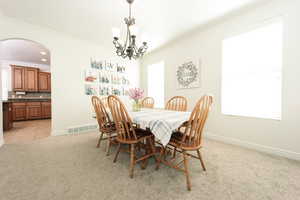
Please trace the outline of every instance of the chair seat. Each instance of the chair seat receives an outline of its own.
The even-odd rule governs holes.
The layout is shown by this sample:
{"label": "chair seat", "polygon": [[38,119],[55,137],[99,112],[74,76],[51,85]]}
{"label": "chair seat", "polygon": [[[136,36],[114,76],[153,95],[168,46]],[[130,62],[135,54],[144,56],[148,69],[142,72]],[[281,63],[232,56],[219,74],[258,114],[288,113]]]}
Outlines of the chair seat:
{"label": "chair seat", "polygon": [[153,135],[150,131],[140,128],[135,128],[134,127],[137,138],[137,140],[125,140],[121,138],[117,137],[117,140],[122,143],[131,144],[137,143],[144,139],[148,137],[152,137]]}
{"label": "chair seat", "polygon": [[[197,146],[194,146],[194,145],[183,142],[182,143],[183,136],[184,138],[184,133],[183,133],[179,131],[175,131],[177,132],[173,132],[173,133],[170,140],[169,144],[172,146],[178,147],[182,148],[186,150],[193,150],[201,148],[201,145]],[[186,137],[186,141],[189,141],[189,137],[191,137],[187,135]],[[190,140],[193,141],[193,139]]]}
{"label": "chair seat", "polygon": [[135,130],[137,137],[147,136],[151,136],[153,134],[149,131],[141,128],[135,128]]}
{"label": "chair seat", "polygon": [[109,133],[117,131],[116,130],[116,128],[115,123],[109,123],[105,124],[103,128],[100,128],[100,131],[102,131],[106,133]]}

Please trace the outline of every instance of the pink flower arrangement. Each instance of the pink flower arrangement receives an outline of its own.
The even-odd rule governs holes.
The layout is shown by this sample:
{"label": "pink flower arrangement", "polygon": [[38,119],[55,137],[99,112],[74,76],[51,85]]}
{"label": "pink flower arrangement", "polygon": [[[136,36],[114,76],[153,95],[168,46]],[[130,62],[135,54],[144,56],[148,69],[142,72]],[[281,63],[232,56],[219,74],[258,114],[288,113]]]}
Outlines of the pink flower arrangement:
{"label": "pink flower arrangement", "polygon": [[128,93],[130,97],[131,98],[135,101],[138,102],[138,100],[142,99],[144,96],[144,90],[143,90],[139,88],[132,88],[130,89],[129,89]]}

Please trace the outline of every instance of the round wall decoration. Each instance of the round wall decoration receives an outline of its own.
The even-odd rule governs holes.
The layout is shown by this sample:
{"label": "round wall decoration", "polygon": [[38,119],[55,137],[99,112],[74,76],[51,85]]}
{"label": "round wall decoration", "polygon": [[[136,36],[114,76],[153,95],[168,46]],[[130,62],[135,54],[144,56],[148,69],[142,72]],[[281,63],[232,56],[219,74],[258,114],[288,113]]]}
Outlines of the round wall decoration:
{"label": "round wall decoration", "polygon": [[179,66],[177,70],[177,80],[179,88],[186,88],[199,87],[199,69],[197,65],[191,61],[192,62],[187,62]]}

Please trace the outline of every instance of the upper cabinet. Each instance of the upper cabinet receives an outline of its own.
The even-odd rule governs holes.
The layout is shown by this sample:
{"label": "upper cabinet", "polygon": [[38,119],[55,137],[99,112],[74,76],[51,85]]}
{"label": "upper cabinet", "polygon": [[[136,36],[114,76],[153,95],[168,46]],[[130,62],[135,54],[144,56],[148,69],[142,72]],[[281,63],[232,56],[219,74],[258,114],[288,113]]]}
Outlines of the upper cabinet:
{"label": "upper cabinet", "polygon": [[12,65],[12,90],[15,91],[36,92],[40,91],[41,92],[51,92],[51,74],[47,72],[40,72],[38,68],[26,67]]}
{"label": "upper cabinet", "polygon": [[16,66],[12,66],[12,90],[15,91],[25,91],[25,68],[23,67]]}
{"label": "upper cabinet", "polygon": [[38,90],[38,79],[39,69],[35,68],[26,67],[25,70],[25,91],[37,92]]}
{"label": "upper cabinet", "polygon": [[44,92],[51,92],[51,74],[47,72],[39,72],[39,91]]}

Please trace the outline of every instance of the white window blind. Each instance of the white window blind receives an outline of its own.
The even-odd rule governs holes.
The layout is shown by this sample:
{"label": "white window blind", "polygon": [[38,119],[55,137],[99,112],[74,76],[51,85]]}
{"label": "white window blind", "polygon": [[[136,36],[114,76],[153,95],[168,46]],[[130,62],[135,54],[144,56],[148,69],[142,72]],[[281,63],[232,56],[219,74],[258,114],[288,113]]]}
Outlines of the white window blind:
{"label": "white window blind", "polygon": [[155,107],[158,108],[163,108],[164,106],[164,75],[165,77],[164,70],[164,63],[163,61],[149,66],[147,68],[147,75],[148,85],[147,83],[148,91],[148,95],[149,97],[153,97],[155,100]]}
{"label": "white window blind", "polygon": [[282,55],[283,25],[281,20],[278,20],[249,32],[238,35],[224,40],[223,43],[223,55],[222,78],[222,114],[274,119],[281,120],[281,90],[282,68]]}

